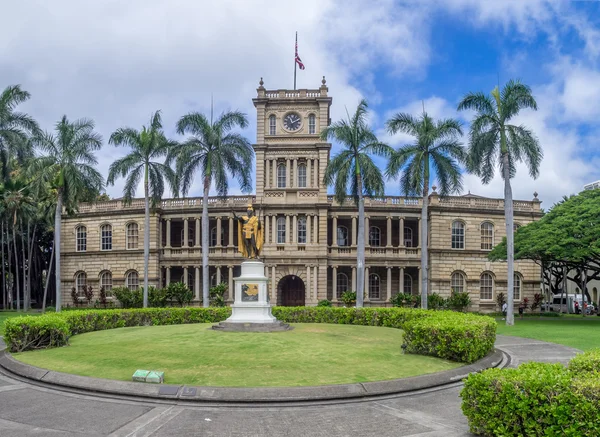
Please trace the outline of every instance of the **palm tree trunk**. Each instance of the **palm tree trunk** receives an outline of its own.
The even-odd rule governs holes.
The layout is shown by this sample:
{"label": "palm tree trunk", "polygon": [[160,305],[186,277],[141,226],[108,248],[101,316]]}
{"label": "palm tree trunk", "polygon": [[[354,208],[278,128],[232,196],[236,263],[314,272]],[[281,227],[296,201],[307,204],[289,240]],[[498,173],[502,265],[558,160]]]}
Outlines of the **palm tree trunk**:
{"label": "palm tree trunk", "polygon": [[143,303],[143,307],[146,308],[148,307],[148,299],[149,287],[148,283],[149,269],[149,256],[150,234],[149,201],[148,172],[148,165],[146,162],[145,169],[145,178],[144,182],[145,198],[145,215],[144,238],[144,280]]}
{"label": "palm tree trunk", "polygon": [[50,281],[53,264],[54,258],[54,252],[55,254],[54,248],[53,248],[47,272],[46,279],[44,287],[44,290],[42,304],[42,313],[44,313],[46,308],[46,302],[48,289]]}
{"label": "palm tree trunk", "polygon": [[23,309],[26,313],[29,310],[28,305],[27,294],[28,290],[26,290],[27,285],[26,266],[26,248],[25,235],[23,231],[22,219],[19,220],[19,225],[21,237],[21,248],[23,264],[22,265],[22,281],[23,289],[22,287],[23,303]]}
{"label": "palm tree trunk", "polygon": [[[205,176],[204,180],[202,212],[202,256],[203,272],[202,276],[203,290],[203,307],[208,308],[209,306],[209,225],[208,202],[208,197],[210,186],[210,178]],[[220,235],[217,235],[217,239],[219,239]]]}
{"label": "palm tree trunk", "polygon": [[19,274],[19,270],[18,253],[16,235],[15,231],[16,225],[16,216],[13,222],[13,227],[12,231],[13,235],[13,244],[15,260],[15,272],[14,276],[16,287],[16,311],[20,311],[21,307],[20,306],[20,293]]}
{"label": "palm tree trunk", "polygon": [[31,308],[31,278],[33,271],[34,264],[33,261],[33,255],[34,251],[33,251],[35,239],[37,228],[37,222],[34,225],[30,240],[29,237],[29,228],[30,226],[28,222],[28,238],[30,242],[28,249],[28,259],[27,280],[28,300],[28,304]]}
{"label": "palm tree trunk", "polygon": [[503,175],[505,184],[504,191],[504,202],[507,242],[507,300],[508,304],[507,309],[506,325],[514,325],[514,240],[513,217],[513,203],[512,190],[510,182],[510,165],[508,153],[504,153],[502,158],[503,160]]}
{"label": "palm tree trunk", "polygon": [[[365,216],[363,191],[362,174],[357,175],[358,206],[359,211],[358,220],[359,221],[358,226],[357,259],[357,279],[356,302],[356,307],[359,308],[363,307],[365,288]],[[337,235],[337,229],[334,232],[334,239]]]}
{"label": "palm tree trunk", "polygon": [[5,252],[4,245],[5,247],[4,240],[4,219],[0,223],[0,227],[1,243],[0,247],[1,251],[1,258],[2,266],[1,270],[2,276],[2,298],[3,310],[6,310],[7,281],[5,267]]}
{"label": "palm tree trunk", "polygon": [[13,300],[13,293],[14,283],[12,275],[12,259],[10,243],[9,224],[8,219],[6,223],[7,247],[7,259],[8,275],[7,279],[10,279],[9,284],[8,290],[10,309],[14,309]]}
{"label": "palm tree trunk", "polygon": [[[422,200],[423,204],[421,214],[420,244],[421,248],[421,308],[427,309],[428,303],[427,304],[428,296],[428,207],[429,173],[426,169],[426,176],[424,182],[424,186]],[[427,160],[424,165],[428,166]]]}
{"label": "palm tree trunk", "polygon": [[57,198],[57,202],[55,214],[54,238],[55,270],[56,292],[56,312],[60,312],[62,300],[61,291],[60,259],[60,244],[61,224],[62,202],[63,202],[61,189],[59,189]]}

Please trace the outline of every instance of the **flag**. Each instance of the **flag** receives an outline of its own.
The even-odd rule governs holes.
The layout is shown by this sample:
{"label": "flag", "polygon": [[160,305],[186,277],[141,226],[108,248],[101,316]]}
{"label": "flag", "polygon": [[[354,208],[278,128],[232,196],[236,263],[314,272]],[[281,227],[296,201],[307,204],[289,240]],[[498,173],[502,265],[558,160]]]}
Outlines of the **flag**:
{"label": "flag", "polygon": [[298,66],[301,70],[304,70],[305,68],[304,64],[302,63],[301,59],[298,54],[298,49],[297,36],[296,34],[295,53],[295,61]]}

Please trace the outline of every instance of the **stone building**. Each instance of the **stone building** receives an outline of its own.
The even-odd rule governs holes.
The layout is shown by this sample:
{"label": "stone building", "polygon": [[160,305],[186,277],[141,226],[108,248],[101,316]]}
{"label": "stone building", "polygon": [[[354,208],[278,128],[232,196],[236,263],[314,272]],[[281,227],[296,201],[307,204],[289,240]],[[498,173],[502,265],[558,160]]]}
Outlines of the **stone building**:
{"label": "stone building", "polygon": [[[270,284],[270,302],[279,305],[315,305],[324,298],[336,302],[344,291],[356,289],[357,207],[350,201],[338,205],[321,182],[330,156],[331,144],[320,140],[319,132],[330,123],[331,98],[324,80],[320,89],[266,90],[261,80],[254,103],[257,113],[255,194],[209,199],[210,243],[208,248],[201,248],[201,198],[167,199],[151,214],[149,283],[162,286],[180,280],[194,290],[197,303],[201,297],[202,249],[210,252],[210,284],[227,282],[230,290],[242,259],[237,250],[237,231],[232,212],[244,212],[248,203],[253,204],[264,228],[265,240],[262,257]],[[441,197],[434,191],[429,198],[429,223],[430,291],[447,296],[454,289],[471,293],[473,310],[493,311],[497,292],[506,292],[506,264],[487,262],[487,252],[505,236],[503,200],[473,196]],[[80,205],[77,215],[62,218],[61,269],[63,302],[70,303],[72,286],[79,291],[88,283],[96,289],[120,286],[137,287],[142,284],[144,207],[143,199],[137,199],[128,205],[119,200]],[[365,306],[386,306],[393,295],[399,292],[418,294],[420,283],[420,252],[426,248],[419,239],[421,199],[396,196],[365,199],[366,243]],[[540,270],[532,262],[516,262],[515,300],[538,293]],[[530,201],[514,201],[515,226],[523,225],[541,217],[540,202],[537,197]]]}

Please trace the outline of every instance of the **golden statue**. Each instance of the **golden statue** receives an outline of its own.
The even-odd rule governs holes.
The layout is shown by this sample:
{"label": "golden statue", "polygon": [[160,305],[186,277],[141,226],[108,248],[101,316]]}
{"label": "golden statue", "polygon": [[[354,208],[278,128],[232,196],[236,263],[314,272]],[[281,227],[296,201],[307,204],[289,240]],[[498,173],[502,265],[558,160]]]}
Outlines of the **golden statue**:
{"label": "golden statue", "polygon": [[238,221],[238,250],[244,257],[252,259],[258,258],[259,254],[264,242],[262,226],[258,217],[254,214],[254,210],[251,203],[249,204],[247,210],[247,215],[239,217],[233,211],[234,219]]}

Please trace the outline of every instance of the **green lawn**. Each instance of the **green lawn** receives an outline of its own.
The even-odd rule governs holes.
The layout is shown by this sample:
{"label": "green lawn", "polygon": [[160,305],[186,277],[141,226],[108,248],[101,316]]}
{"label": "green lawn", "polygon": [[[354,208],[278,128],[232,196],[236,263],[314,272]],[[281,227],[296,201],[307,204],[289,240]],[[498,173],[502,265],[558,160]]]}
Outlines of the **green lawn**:
{"label": "green lawn", "polygon": [[165,371],[165,383],[219,386],[306,386],[374,381],[413,376],[456,368],[460,364],[436,358],[401,353],[402,331],[390,328],[344,325],[310,324],[295,324],[295,330],[275,333],[241,333],[219,332],[209,329],[211,324],[123,328],[77,335],[70,339],[71,346],[14,354],[18,360],[40,367],[63,372],[120,380],[129,380],[136,369],[157,370]]}
{"label": "green lawn", "polygon": [[584,317],[578,316],[578,318],[570,317],[550,318],[536,318],[532,317],[521,319],[515,318],[515,325],[511,327],[506,326],[504,321],[498,320],[498,326],[497,333],[503,335],[509,335],[530,338],[569,346],[583,350],[587,350],[595,348],[600,348],[600,317],[594,316]]}
{"label": "green lawn", "polygon": [[26,313],[14,311],[0,311],[0,335],[4,335],[4,323],[7,319],[20,316],[27,315],[40,315],[41,313],[36,310]]}

